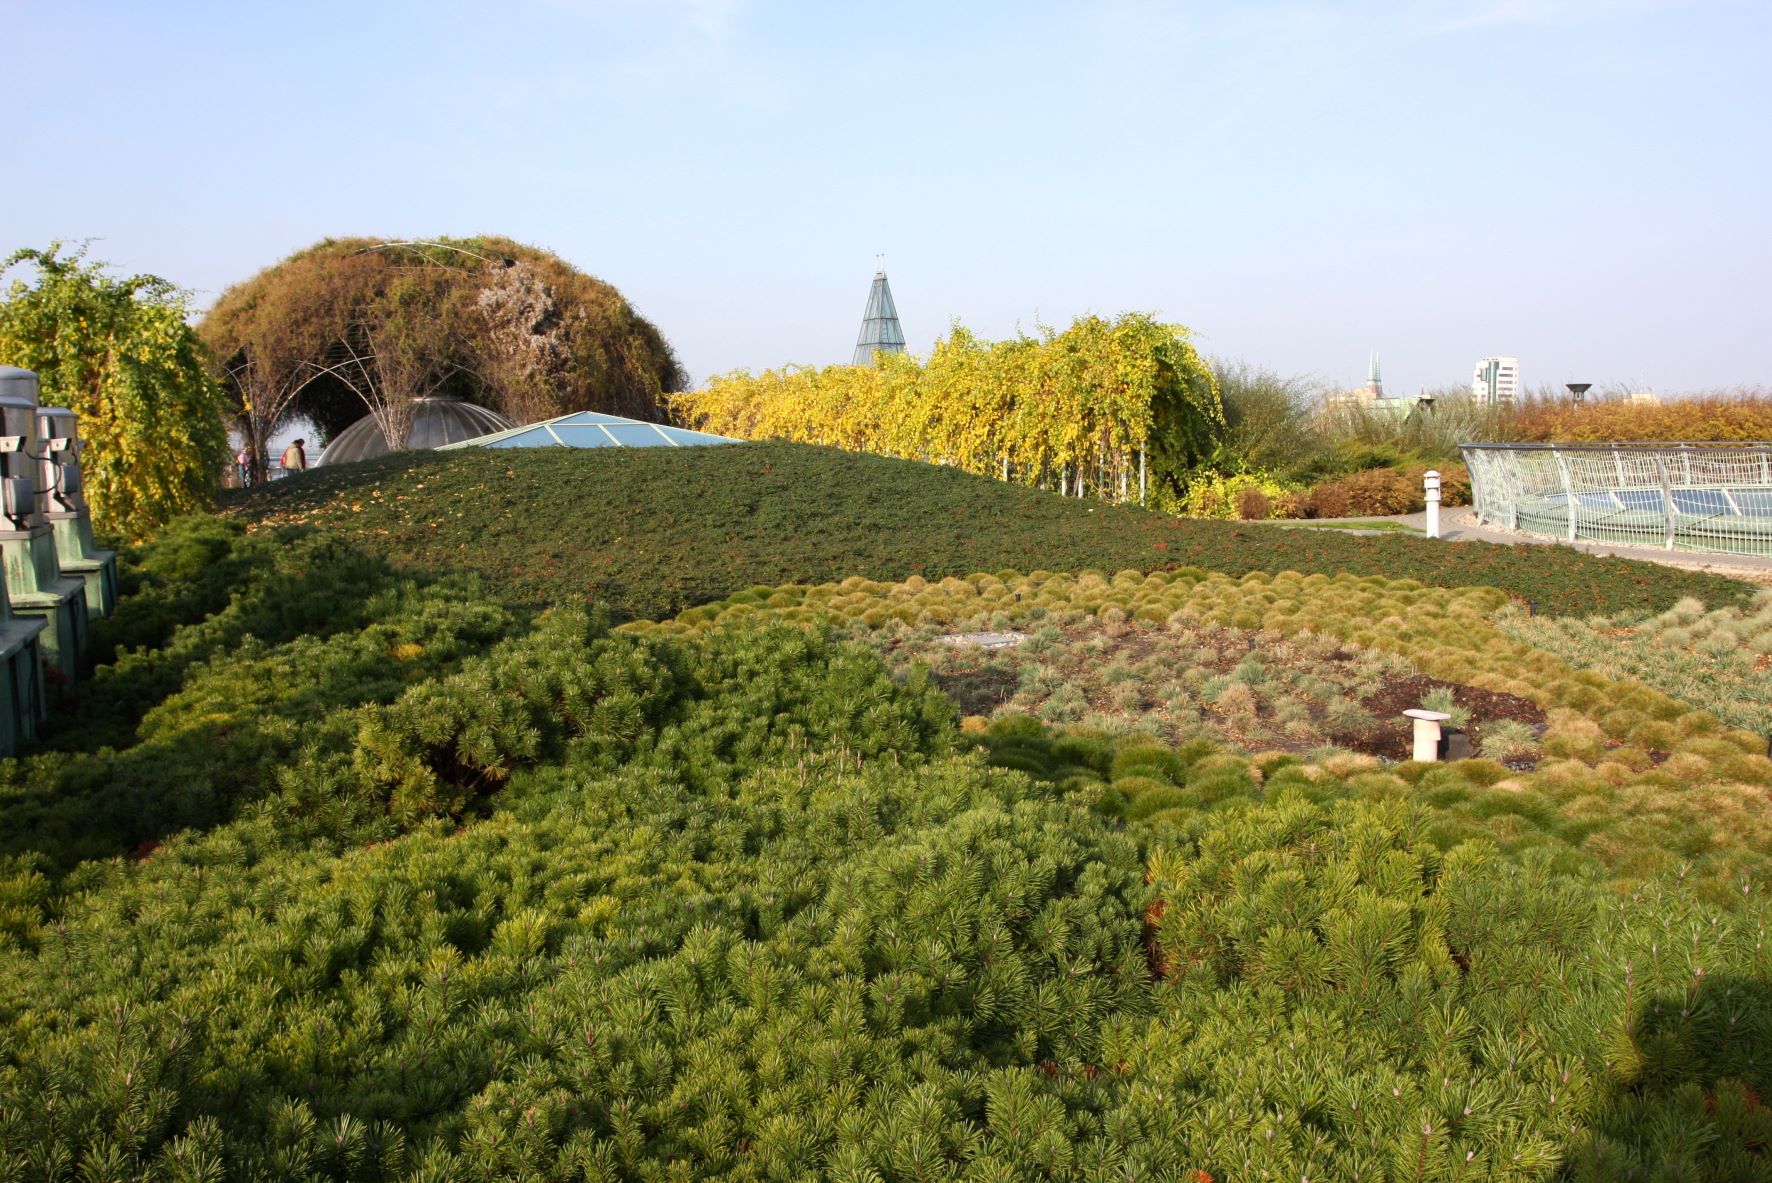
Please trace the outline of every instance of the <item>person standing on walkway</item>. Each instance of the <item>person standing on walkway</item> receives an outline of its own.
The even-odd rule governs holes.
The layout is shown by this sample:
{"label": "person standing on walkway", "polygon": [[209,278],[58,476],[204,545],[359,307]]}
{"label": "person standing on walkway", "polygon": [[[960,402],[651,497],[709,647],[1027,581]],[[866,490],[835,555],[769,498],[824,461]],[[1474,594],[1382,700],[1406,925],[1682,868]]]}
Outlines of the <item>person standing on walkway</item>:
{"label": "person standing on walkway", "polygon": [[304,471],[307,467],[304,447],[305,439],[298,438],[286,449],[281,458],[280,465],[285,473]]}
{"label": "person standing on walkway", "polygon": [[239,474],[241,487],[248,488],[251,484],[251,454],[249,446],[243,446],[237,454],[235,458]]}

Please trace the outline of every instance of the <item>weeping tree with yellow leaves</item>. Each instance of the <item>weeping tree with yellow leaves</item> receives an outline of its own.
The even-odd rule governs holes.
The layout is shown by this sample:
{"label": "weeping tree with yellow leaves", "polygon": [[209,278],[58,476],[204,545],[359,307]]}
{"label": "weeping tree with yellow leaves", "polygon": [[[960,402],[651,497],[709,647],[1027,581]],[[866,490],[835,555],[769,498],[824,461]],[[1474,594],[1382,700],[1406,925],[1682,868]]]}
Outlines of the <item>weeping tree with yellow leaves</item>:
{"label": "weeping tree with yellow leaves", "polygon": [[1067,330],[997,342],[983,341],[957,324],[924,361],[906,354],[877,354],[874,366],[788,367],[756,375],[740,372],[713,378],[703,390],[674,396],[672,410],[684,423],[702,430],[745,439],[779,438],[950,465],[967,471],[1074,495],[1165,506],[1179,496],[1187,473],[1207,458],[1225,423],[1214,375],[1188,340],[1188,331],[1139,313],[1111,319],[1080,317]]}
{"label": "weeping tree with yellow leaves", "polygon": [[116,277],[84,258],[84,247],[64,253],[60,242],[43,250],[22,249],[0,260],[0,273],[25,264],[35,268],[35,283],[16,277],[0,300],[0,362],[37,371],[45,404],[66,406],[79,414],[87,495],[95,523],[101,529],[135,536],[151,531],[173,516],[205,507],[211,500],[228,453],[221,389],[208,372],[206,353],[189,324],[185,293],[157,276]]}

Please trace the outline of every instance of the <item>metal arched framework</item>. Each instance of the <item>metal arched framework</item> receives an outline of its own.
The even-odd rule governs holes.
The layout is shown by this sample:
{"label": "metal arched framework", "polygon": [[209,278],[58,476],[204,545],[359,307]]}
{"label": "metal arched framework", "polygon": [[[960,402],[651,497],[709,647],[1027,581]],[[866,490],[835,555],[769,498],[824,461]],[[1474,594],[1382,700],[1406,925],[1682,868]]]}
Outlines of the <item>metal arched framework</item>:
{"label": "metal arched framework", "polygon": [[1577,540],[1743,555],[1772,555],[1772,443],[1673,442],[1506,444],[1467,444],[1460,447],[1470,473],[1476,513],[1481,522],[1523,532]]}
{"label": "metal arched framework", "polygon": [[[432,449],[510,429],[513,425],[508,418],[487,408],[448,398],[427,397],[414,400],[412,420],[404,444],[405,450]],[[389,449],[381,427],[374,415],[368,415],[344,430],[326,448],[317,462],[322,466],[356,462],[387,454]]]}

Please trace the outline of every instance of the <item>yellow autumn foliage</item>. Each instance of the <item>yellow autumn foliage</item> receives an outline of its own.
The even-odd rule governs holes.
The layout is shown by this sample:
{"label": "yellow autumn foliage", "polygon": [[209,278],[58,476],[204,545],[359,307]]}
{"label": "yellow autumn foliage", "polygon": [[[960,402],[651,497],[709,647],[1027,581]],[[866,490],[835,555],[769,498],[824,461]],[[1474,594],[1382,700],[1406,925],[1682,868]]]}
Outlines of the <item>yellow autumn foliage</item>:
{"label": "yellow autumn foliage", "polygon": [[703,390],[672,396],[672,413],[696,429],[744,439],[781,439],[932,462],[1014,482],[1113,500],[1163,500],[1180,492],[1180,477],[1204,458],[1225,424],[1215,378],[1188,339],[1188,331],[1139,313],[1111,319],[1080,317],[1068,330],[998,342],[983,341],[957,323],[926,361],[906,354],[878,354],[875,366],[786,367],[754,375],[742,371],[713,378]]}

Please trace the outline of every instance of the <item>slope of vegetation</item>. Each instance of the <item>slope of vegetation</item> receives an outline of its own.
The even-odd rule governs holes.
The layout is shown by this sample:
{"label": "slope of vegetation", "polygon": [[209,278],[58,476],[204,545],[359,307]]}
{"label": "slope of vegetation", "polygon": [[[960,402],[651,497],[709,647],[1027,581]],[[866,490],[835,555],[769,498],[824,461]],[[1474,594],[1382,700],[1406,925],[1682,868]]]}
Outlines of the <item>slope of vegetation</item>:
{"label": "slope of vegetation", "polygon": [[1758,592],[1748,605],[1706,611],[1703,603],[1689,598],[1660,613],[1638,611],[1588,619],[1550,619],[1506,611],[1495,622],[1509,636],[1611,677],[1630,676],[1649,683],[1709,711],[1734,726],[1772,735],[1772,590]]}
{"label": "slope of vegetation", "polygon": [[1237,576],[1250,571],[1379,574],[1445,587],[1494,586],[1556,615],[1669,607],[1684,595],[1719,605],[1746,601],[1750,588],[1716,576],[1544,547],[1524,549],[1403,537],[1350,537],[1170,518],[1129,507],[1079,501],[934,466],[802,445],[775,443],[688,449],[515,450],[409,454],[319,471],[229,497],[228,512],[258,524],[320,524],[408,571],[473,571],[490,591],[514,601],[563,603],[594,597],[620,617],[660,618],[752,585],[829,581],[859,575],[873,579],[936,578],[995,570],[1161,570],[1186,564]]}
{"label": "slope of vegetation", "polygon": [[[633,634],[681,637],[761,624],[843,622],[890,651],[904,630],[1097,624],[1111,643],[1096,651],[1103,677],[1114,677],[1144,705],[1132,729],[1178,742],[1231,738],[1248,747],[1280,748],[1287,716],[1307,724],[1305,754],[1319,756],[1321,728],[1333,726],[1330,702],[1311,710],[1310,696],[1347,699],[1350,691],[1388,700],[1388,718],[1366,719],[1342,705],[1346,725],[1389,723],[1391,748],[1353,741],[1363,751],[1405,755],[1401,710],[1418,704],[1420,674],[1443,681],[1443,709],[1474,709],[1478,736],[1493,722],[1543,721],[1528,734],[1509,728],[1524,749],[1545,757],[1520,776],[1493,758],[1448,766],[1468,768],[1457,788],[1499,786],[1482,807],[1536,819],[1571,810],[1563,836],[1624,874],[1675,868],[1649,850],[1678,851],[1684,874],[1700,878],[1713,898],[1727,899],[1738,877],[1765,875],[1772,846],[1772,763],[1763,738],[1621,673],[1603,677],[1508,636],[1487,617],[1505,602],[1493,589],[1470,589],[1450,595],[1409,582],[1366,578],[1251,574],[1239,580],[1185,570],[1162,574],[990,575],[889,585],[852,578],[842,584],[750,589],[728,600],[690,610],[671,622],[623,625]],[[1155,625],[1193,650],[1164,668],[1107,665],[1108,653],[1135,653]],[[1354,662],[1330,676],[1286,675],[1280,661],[1323,652],[1323,639],[1355,647],[1333,654]],[[1226,641],[1224,630],[1245,630],[1245,653],[1227,672]],[[1197,803],[1191,797],[1160,794],[1137,808],[1147,811]],[[1074,759],[1058,780],[1101,764],[1100,760]],[[1177,693],[1193,681],[1210,704]],[[1122,795],[1135,799],[1134,786],[1115,783]],[[1065,682],[1079,695],[1088,677]],[[1091,723],[1121,731],[1098,713]],[[1401,700],[1380,692],[1409,689]],[[1016,717],[1013,704],[995,713]]]}
{"label": "slope of vegetation", "polygon": [[[1646,688],[1576,671],[1488,625],[1500,592],[1435,593],[1399,580],[1169,574],[869,584],[858,579],[815,611],[805,590],[755,591],[683,622],[613,631],[576,605],[530,613],[489,603],[468,575],[412,575],[330,533],[258,531],[202,518],[129,555],[130,596],[106,634],[113,656],[48,748],[0,769],[0,1176],[33,1179],[1092,1179],[1761,1179],[1772,1151],[1772,956],[1764,942],[1770,761],[1712,718]],[[916,668],[902,673],[819,623],[860,605],[856,628],[888,632],[912,615],[1022,614],[1072,627],[1191,629],[1196,648],[1260,625],[1259,644],[1317,623],[1368,649],[1404,611],[1423,615],[1367,673],[1396,673],[1395,659],[1556,700],[1537,769],[1518,775],[1492,761],[1387,765],[1352,752],[1246,754],[1215,740],[1051,729],[1027,716],[970,725]]]}

